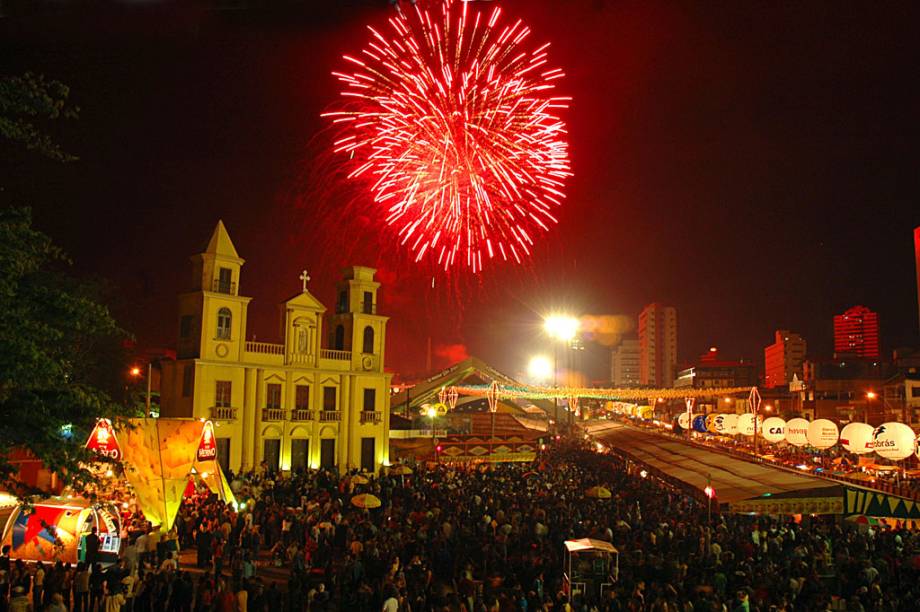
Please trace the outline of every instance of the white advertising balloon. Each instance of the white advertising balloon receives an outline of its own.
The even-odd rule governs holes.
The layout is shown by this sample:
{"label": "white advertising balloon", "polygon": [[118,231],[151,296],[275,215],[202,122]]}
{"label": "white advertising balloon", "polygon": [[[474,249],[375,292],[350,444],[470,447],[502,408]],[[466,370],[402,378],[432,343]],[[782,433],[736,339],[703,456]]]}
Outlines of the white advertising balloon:
{"label": "white advertising balloon", "polygon": [[736,435],[738,432],[738,421],[739,415],[735,414],[727,414],[723,416],[723,421],[724,433],[727,435]]}
{"label": "white advertising balloon", "polygon": [[914,453],[915,444],[917,436],[911,427],[902,423],[894,422],[888,422],[881,425],[873,432],[874,450],[877,454],[888,459],[899,460],[907,458]]}
{"label": "white advertising balloon", "polygon": [[[737,427],[737,433],[748,436],[753,436],[755,432],[754,421],[754,415],[751,413],[745,413],[738,416]],[[762,418],[758,416],[757,420],[759,425],[762,423]]]}
{"label": "white advertising balloon", "polygon": [[770,417],[763,421],[762,430],[763,437],[767,442],[776,443],[782,441],[785,437],[785,432],[786,424],[785,420],[779,417]]}
{"label": "white advertising balloon", "polygon": [[852,422],[844,426],[840,434],[840,441],[845,450],[857,454],[866,454],[873,452],[873,436],[874,428],[869,424],[862,422]]}
{"label": "white advertising balloon", "polygon": [[680,428],[685,430],[689,428],[690,424],[690,417],[687,412],[683,412],[678,415],[677,420],[678,424]]}
{"label": "white advertising balloon", "polygon": [[806,419],[800,418],[793,418],[786,423],[786,441],[791,444],[797,446],[803,446],[808,443],[808,439],[807,435],[808,431],[809,423]]}
{"label": "white advertising balloon", "polygon": [[808,443],[814,447],[820,449],[826,449],[831,447],[838,442],[839,432],[837,425],[828,419],[818,419],[808,424],[807,437]]}

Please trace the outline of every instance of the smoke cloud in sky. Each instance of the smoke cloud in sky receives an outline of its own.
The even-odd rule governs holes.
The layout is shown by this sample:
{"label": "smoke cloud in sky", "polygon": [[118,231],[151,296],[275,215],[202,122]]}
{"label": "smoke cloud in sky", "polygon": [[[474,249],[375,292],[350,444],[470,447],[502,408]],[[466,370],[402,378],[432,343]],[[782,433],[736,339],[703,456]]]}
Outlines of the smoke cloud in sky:
{"label": "smoke cloud in sky", "polygon": [[625,335],[635,331],[635,324],[634,317],[623,315],[604,314],[606,315],[585,315],[581,317],[580,328],[584,339],[609,348],[617,346]]}

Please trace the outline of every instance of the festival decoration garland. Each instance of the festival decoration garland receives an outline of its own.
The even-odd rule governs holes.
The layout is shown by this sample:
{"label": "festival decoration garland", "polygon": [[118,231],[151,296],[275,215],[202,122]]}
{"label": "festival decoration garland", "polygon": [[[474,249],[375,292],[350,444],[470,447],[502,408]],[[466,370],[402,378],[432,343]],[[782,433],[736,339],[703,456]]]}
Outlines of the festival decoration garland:
{"label": "festival decoration garland", "polygon": [[[634,389],[571,387],[558,387],[495,385],[498,397],[502,399],[551,399],[558,398],[565,399],[574,398],[608,400],[612,401],[623,400],[651,400],[660,399],[671,400],[675,399],[720,397],[750,392],[751,387],[733,387],[698,389],[694,388],[680,389]],[[460,395],[479,397],[488,397],[493,385],[465,385],[450,388]]]}

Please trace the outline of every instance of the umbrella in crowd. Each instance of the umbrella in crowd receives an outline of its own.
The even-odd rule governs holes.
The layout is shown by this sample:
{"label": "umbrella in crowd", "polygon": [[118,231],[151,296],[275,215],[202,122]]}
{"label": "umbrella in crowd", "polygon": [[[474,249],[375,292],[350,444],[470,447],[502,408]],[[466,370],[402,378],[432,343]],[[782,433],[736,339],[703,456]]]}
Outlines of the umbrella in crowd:
{"label": "umbrella in crowd", "polygon": [[612,497],[611,491],[605,487],[599,486],[595,486],[586,490],[585,494],[587,497],[591,497],[601,499],[608,499]]}
{"label": "umbrella in crowd", "polygon": [[391,471],[392,474],[402,476],[409,475],[413,474],[413,470],[409,467],[405,465],[401,465],[394,467]]}
{"label": "umbrella in crowd", "polygon": [[377,508],[381,506],[381,500],[375,496],[370,494],[360,494],[352,497],[351,502],[355,507],[366,509]]}
{"label": "umbrella in crowd", "polygon": [[368,478],[365,477],[361,475],[356,475],[351,478],[351,482],[354,484],[359,485],[368,484],[369,482]]}

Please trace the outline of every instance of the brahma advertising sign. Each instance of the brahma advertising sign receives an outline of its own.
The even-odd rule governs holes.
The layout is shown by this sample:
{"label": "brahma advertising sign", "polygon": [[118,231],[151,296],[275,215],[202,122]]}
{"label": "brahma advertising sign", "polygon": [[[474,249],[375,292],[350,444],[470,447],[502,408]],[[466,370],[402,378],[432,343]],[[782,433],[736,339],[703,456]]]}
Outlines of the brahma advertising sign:
{"label": "brahma advertising sign", "polygon": [[107,419],[101,418],[97,422],[86,444],[86,448],[116,461],[122,459],[122,453],[113,429],[111,422]]}

